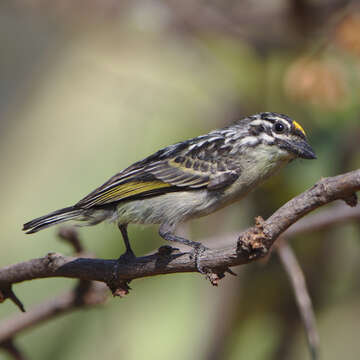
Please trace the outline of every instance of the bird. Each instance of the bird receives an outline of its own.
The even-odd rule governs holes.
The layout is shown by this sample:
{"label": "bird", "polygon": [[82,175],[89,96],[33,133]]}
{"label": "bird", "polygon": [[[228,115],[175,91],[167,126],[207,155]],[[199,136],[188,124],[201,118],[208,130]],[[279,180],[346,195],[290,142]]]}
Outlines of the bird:
{"label": "bird", "polygon": [[245,117],[223,128],[214,130],[206,134],[165,147],[121,171],[72,206],[63,208],[25,223],[22,228],[28,234],[35,233],[50,226],[72,220],[88,225],[95,225],[106,220],[117,223],[127,250],[119,257],[125,259],[136,257],[129,242],[127,229],[129,224],[159,224],[159,236],[168,241],[181,243],[191,247],[196,259],[196,267],[202,272],[199,260],[201,253],[208,249],[199,242],[193,241],[176,235],[175,231],[178,225],[192,219],[208,215],[242,198],[268,178],[295,158],[316,159],[315,153],[308,141],[306,133],[300,124],[286,115],[272,112],[263,112]]}

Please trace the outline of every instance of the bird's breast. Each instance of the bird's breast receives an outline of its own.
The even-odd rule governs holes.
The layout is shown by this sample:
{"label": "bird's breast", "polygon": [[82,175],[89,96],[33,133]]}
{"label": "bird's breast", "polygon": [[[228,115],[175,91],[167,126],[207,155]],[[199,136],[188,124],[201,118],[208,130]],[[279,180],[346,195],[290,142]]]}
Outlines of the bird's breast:
{"label": "bird's breast", "polygon": [[240,199],[279,169],[288,163],[290,159],[288,155],[283,153],[279,150],[269,149],[259,145],[256,151],[252,151],[242,155],[241,161],[239,163],[241,167],[239,177],[236,181],[226,188],[217,190],[197,189],[174,192],[139,200],[134,200],[127,202],[120,203],[118,207],[117,212],[119,222],[124,223],[158,224],[167,223],[176,224],[196,217],[200,217],[209,214],[226,206],[231,203]]}

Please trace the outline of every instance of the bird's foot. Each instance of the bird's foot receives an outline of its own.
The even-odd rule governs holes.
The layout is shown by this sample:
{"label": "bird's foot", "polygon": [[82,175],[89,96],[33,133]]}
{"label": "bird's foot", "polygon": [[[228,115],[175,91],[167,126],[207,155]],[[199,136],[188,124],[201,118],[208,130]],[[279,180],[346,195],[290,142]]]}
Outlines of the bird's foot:
{"label": "bird's foot", "polygon": [[199,245],[195,245],[190,257],[195,259],[195,264],[197,269],[201,274],[205,275],[208,280],[210,281],[213,286],[217,286],[220,280],[225,277],[226,272],[232,275],[236,276],[236,275],[229,267],[221,268],[214,268],[206,267],[201,264],[201,258],[205,251],[209,250],[211,250],[200,243],[197,244]]}
{"label": "bird's foot", "polygon": [[195,264],[197,269],[201,274],[205,274],[205,276],[208,272],[206,268],[201,265],[201,257],[206,250],[208,250],[210,249],[204,246],[204,245],[200,243],[196,243],[194,246],[194,248],[190,255],[191,258],[195,260]]}
{"label": "bird's foot", "polygon": [[165,257],[169,256],[174,252],[179,251],[179,249],[168,245],[164,245],[158,248],[158,255]]}
{"label": "bird's foot", "polygon": [[119,262],[129,262],[137,258],[136,257],[136,256],[132,250],[127,250],[126,252],[121,255],[118,259]]}

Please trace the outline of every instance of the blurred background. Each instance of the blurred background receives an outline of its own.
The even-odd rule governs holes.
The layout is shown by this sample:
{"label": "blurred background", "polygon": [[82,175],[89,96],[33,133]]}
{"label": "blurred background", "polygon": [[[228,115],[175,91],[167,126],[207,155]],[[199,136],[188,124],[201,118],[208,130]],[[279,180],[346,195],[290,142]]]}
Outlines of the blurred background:
{"label": "blurred background", "polygon": [[[57,229],[51,228],[30,237],[20,231],[24,222],[77,201],[118,171],[164,146],[222,127],[241,117],[262,111],[273,111],[287,114],[303,125],[318,156],[316,161],[296,161],[240,203],[207,217],[187,224],[180,230],[195,240],[217,237],[220,244],[224,234],[236,233],[253,223],[255,215],[266,217],[285,202],[315,183],[320,178],[360,168],[360,10],[355,1],[333,0],[235,0],[222,1],[166,0],[89,0],[85,1],[3,0],[0,4],[0,121],[1,217],[0,267],[42,256],[49,252],[71,253],[71,249],[56,238]],[[257,263],[235,268],[238,278],[227,276],[215,289],[198,274],[180,274],[133,281],[131,294],[122,299],[110,297],[105,305],[61,317],[20,335],[15,341],[31,359],[150,359],[257,359],[309,359],[303,328],[288,281],[276,255],[266,263]],[[360,351],[360,297],[359,224],[352,223],[293,239],[292,244],[305,273],[315,309],[321,340],[321,359],[358,359]],[[102,224],[96,227],[79,229],[86,249],[103,258],[115,258],[124,250],[117,227]],[[28,309],[72,287],[75,281],[64,279],[35,280],[16,286],[15,290]],[[137,255],[148,253],[163,244],[155,228],[130,226],[130,238]],[[0,320],[10,317],[19,310],[9,300],[0,306]]]}

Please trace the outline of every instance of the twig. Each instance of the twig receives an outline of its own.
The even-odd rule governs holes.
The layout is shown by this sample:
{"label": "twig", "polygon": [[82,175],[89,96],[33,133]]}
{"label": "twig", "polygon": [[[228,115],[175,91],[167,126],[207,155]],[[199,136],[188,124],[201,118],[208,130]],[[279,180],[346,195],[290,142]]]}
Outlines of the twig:
{"label": "twig", "polygon": [[[105,284],[87,280],[80,279],[74,289],[49,301],[39,305],[23,315],[17,315],[7,320],[0,323],[0,344],[5,344],[8,350],[14,348],[12,339],[20,332],[39,324],[52,318],[59,316],[77,309],[104,303],[107,298],[107,289]],[[76,253],[80,254],[84,249],[75,229],[67,228],[62,228],[59,232],[59,237],[63,240],[68,242],[74,249]]]}
{"label": "twig", "polygon": [[16,360],[26,360],[26,356],[21,352],[15,344],[12,338],[11,338],[1,342],[0,343],[0,348],[2,348],[11,356]]}
{"label": "twig", "polygon": [[76,254],[80,254],[80,253],[84,252],[84,248],[79,238],[78,233],[75,229],[74,227],[61,227],[58,233],[59,238],[64,241],[68,242],[73,248],[74,249]]}
{"label": "twig", "polygon": [[72,311],[78,308],[83,308],[88,306],[92,306],[104,303],[107,297],[106,285],[98,282],[91,282],[91,284],[85,292],[81,290],[82,294],[81,298],[76,291],[70,291],[62,295],[36,306],[24,314],[17,314],[7,320],[0,322],[0,342],[12,338],[20,332],[42,323],[48,320]]}
{"label": "twig", "polygon": [[6,299],[10,299],[22,312],[25,312],[25,309],[23,304],[22,303],[15,294],[12,289],[12,285],[8,283],[1,284],[0,282],[0,303],[4,302]]}
{"label": "twig", "polygon": [[304,275],[295,255],[287,241],[283,239],[277,246],[277,250],[280,260],[284,267],[294,292],[296,302],[298,306],[306,332],[308,342],[311,355],[313,360],[317,360],[319,352],[319,338],[316,326],[316,321],[311,300],[307,288]]}

